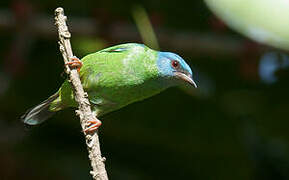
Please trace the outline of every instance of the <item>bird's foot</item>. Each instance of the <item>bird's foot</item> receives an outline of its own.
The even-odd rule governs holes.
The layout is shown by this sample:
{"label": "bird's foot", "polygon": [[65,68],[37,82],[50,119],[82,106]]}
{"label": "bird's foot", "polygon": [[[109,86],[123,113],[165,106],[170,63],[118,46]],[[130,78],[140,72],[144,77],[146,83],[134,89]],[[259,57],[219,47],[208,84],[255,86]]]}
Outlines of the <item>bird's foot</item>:
{"label": "bird's foot", "polygon": [[101,126],[102,122],[99,120],[95,118],[94,120],[89,120],[88,122],[90,123],[86,129],[84,129],[84,131],[86,134],[89,133],[96,131],[98,128],[99,127]]}
{"label": "bird's foot", "polygon": [[69,65],[71,69],[72,68],[77,68],[78,73],[79,72],[81,67],[82,67],[83,64],[81,60],[75,56],[70,58],[70,62],[65,63],[65,65]]}

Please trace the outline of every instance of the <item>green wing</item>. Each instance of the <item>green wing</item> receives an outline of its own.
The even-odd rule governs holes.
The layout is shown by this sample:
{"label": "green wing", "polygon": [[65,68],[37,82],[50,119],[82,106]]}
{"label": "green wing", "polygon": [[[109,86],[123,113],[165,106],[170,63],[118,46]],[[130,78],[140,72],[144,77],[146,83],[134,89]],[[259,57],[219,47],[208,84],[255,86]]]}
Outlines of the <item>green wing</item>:
{"label": "green wing", "polygon": [[[123,93],[132,87],[136,84],[142,82],[142,78],[136,75],[136,72],[140,72],[140,70],[136,70],[136,66],[139,64],[134,62],[141,61],[144,54],[144,46],[137,44],[124,44],[122,45],[114,46],[97,52],[89,55],[82,59],[84,66],[81,68],[80,75],[85,91],[88,92],[90,101],[95,105],[110,106],[114,106],[118,103],[120,103],[127,100]],[[106,107],[107,109],[110,107]]]}
{"label": "green wing", "polygon": [[[80,71],[80,76],[84,89],[88,93],[90,101],[99,108],[101,112],[108,112],[126,105],[130,103],[148,96],[147,94],[151,94],[152,87],[147,92],[143,89],[147,86],[142,86],[146,80],[156,76],[158,72],[155,61],[156,61],[156,52],[143,45],[131,43],[129,44],[124,44],[111,47],[86,56],[82,59],[83,65]],[[60,95],[58,99],[62,106],[60,109],[71,106],[76,106],[70,84],[66,81],[59,91]]]}
{"label": "green wing", "polygon": [[[113,111],[133,102],[149,97],[161,91],[164,88],[158,86],[162,83],[157,83],[158,72],[156,64],[157,52],[141,44],[129,43],[131,44],[124,44],[111,47],[86,56],[82,59],[83,65],[80,71],[80,76],[84,89],[89,94],[89,99],[92,104],[93,111],[98,115],[102,115],[109,112]],[[44,121],[54,113],[67,107],[76,107],[77,105],[74,99],[74,95],[70,84],[67,79],[62,85],[58,92],[28,112],[23,117],[23,121],[28,124],[38,124]]]}

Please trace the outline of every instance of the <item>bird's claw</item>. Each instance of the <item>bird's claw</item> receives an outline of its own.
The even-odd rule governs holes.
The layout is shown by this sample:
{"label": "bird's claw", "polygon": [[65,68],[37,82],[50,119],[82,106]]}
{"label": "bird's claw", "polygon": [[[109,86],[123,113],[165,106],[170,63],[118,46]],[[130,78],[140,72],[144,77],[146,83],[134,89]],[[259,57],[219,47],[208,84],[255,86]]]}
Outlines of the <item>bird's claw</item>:
{"label": "bird's claw", "polygon": [[86,129],[84,129],[84,131],[86,134],[89,133],[96,131],[98,128],[99,127],[101,126],[102,122],[100,120],[96,119],[92,120],[87,121],[90,123]]}
{"label": "bird's claw", "polygon": [[73,57],[71,57],[69,62],[68,62],[64,64],[70,66],[70,68],[77,68],[78,73],[79,72],[81,67],[82,67],[83,64],[81,60],[75,56]]}

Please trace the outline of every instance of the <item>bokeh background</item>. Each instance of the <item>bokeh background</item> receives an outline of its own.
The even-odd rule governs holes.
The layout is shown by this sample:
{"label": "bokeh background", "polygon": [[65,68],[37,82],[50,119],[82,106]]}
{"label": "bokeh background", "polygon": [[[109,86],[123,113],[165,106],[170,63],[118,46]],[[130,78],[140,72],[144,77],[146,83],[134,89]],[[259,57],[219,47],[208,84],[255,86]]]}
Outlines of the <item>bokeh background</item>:
{"label": "bokeh background", "polygon": [[54,24],[54,9],[60,6],[64,7],[72,37],[72,44],[75,55],[82,57],[87,54],[112,45],[128,42],[145,42],[150,46],[165,51],[171,51],[180,54],[192,67],[195,79],[199,86],[198,90],[186,87],[169,89],[158,95],[141,102],[135,103],[101,118],[104,123],[99,131],[102,151],[107,160],[106,165],[110,179],[117,180],[169,179],[234,180],[254,179],[259,180],[276,180],[289,179],[289,82],[289,60],[288,51],[275,48],[257,43],[233,31],[210,11],[204,1],[179,0],[175,1],[161,1],[149,0],[136,2],[132,0],[112,1],[96,1],[84,0],[80,1],[26,0],[1,0],[0,5],[0,174],[0,180],[27,179],[31,180],[38,179],[91,179],[89,172],[90,168],[85,144],[78,119],[71,108],[58,113],[48,121],[36,127],[27,127],[20,120],[20,116],[29,108],[37,104],[54,93],[65,79],[62,57],[58,49],[56,28]]}

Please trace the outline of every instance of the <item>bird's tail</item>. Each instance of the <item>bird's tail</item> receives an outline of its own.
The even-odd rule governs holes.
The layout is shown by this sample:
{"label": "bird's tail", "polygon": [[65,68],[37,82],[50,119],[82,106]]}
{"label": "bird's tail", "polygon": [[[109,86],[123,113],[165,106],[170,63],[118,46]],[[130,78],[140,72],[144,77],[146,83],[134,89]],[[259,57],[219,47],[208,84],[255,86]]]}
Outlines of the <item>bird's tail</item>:
{"label": "bird's tail", "polygon": [[59,94],[58,92],[53,95],[49,97],[49,98],[38,105],[28,110],[27,111],[21,118],[25,124],[34,125],[39,124],[43,122],[53,115],[57,110],[55,111],[51,111],[50,108],[51,103],[56,100],[59,96]]}

